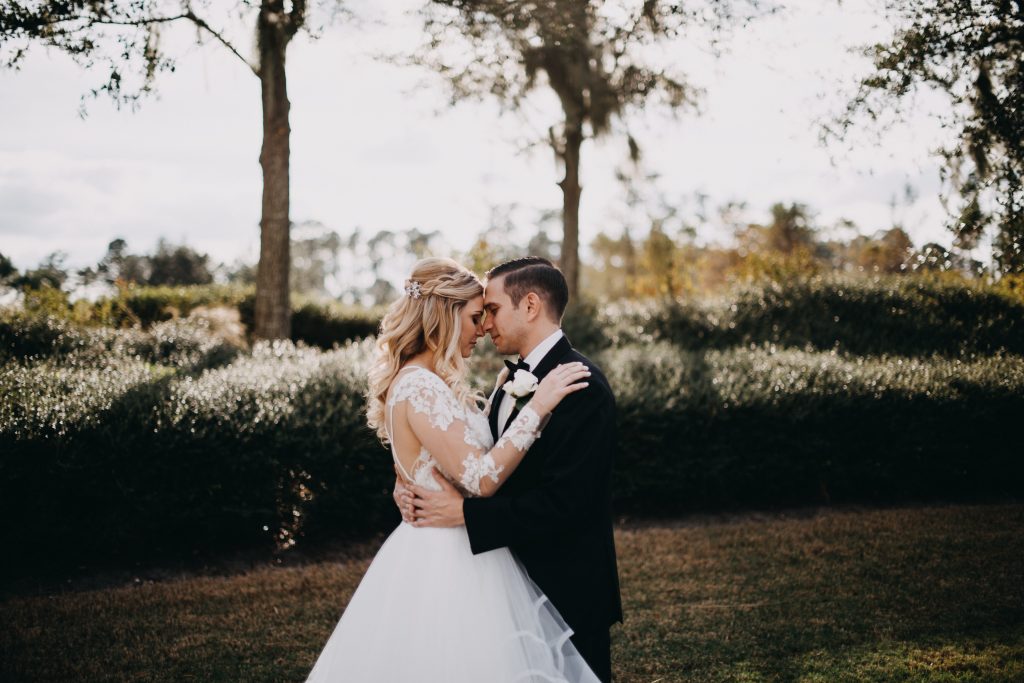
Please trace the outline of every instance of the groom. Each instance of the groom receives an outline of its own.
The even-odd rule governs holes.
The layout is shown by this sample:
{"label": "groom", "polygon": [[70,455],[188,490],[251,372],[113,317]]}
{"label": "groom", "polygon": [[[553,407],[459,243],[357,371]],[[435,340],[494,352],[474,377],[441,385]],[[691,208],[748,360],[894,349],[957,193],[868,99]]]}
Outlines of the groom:
{"label": "groom", "polygon": [[517,412],[514,397],[506,395],[501,385],[518,369],[526,369],[540,380],[558,364],[579,361],[590,368],[589,387],[565,396],[516,470],[492,498],[465,498],[445,480],[440,493],[416,486],[395,488],[406,521],[414,519],[424,526],[447,527],[465,525],[474,555],[506,546],[513,551],[574,632],[572,643],[603,682],[611,679],[609,627],[622,618],[610,504],[610,480],[616,437],[616,412],[614,396],[603,373],[589,360],[573,349],[559,327],[569,297],[563,274],[544,258],[528,257],[501,264],[487,273],[484,304],[487,314],[484,327],[501,355],[519,354],[519,361],[503,371],[491,400],[489,419],[495,441]]}

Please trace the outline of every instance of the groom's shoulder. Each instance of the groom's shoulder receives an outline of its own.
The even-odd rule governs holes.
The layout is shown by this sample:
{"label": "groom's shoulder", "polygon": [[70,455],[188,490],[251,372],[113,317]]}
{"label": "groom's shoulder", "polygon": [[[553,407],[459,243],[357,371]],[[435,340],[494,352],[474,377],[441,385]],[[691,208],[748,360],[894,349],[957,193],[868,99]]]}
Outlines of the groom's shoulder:
{"label": "groom's shoulder", "polygon": [[566,355],[562,362],[582,362],[591,371],[591,376],[588,380],[589,386],[580,392],[581,396],[594,399],[601,398],[609,400],[614,404],[614,394],[607,378],[598,364],[574,348],[572,348]]}

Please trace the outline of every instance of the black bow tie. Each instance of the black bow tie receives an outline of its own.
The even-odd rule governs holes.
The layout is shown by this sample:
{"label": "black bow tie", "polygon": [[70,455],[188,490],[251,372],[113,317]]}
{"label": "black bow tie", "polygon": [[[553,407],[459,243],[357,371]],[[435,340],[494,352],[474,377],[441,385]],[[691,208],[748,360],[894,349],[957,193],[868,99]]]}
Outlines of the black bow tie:
{"label": "black bow tie", "polygon": [[509,371],[509,379],[514,378],[515,372],[520,369],[530,372],[530,365],[520,358],[515,364],[506,359],[504,362]]}

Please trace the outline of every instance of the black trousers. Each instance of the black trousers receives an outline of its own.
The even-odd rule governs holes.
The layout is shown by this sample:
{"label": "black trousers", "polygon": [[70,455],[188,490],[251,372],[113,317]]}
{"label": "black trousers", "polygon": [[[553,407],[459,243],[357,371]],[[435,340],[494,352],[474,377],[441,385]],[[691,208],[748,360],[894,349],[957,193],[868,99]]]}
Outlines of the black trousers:
{"label": "black trousers", "polygon": [[610,633],[608,627],[580,631],[576,631],[570,640],[590,667],[603,683],[611,683]]}

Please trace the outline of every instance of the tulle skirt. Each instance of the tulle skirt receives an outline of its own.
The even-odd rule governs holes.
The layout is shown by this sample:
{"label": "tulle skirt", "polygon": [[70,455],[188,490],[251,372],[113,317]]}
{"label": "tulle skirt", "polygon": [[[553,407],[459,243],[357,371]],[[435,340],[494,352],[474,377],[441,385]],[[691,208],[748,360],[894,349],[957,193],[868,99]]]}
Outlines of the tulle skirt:
{"label": "tulle skirt", "polygon": [[442,529],[418,528],[402,523],[390,536],[375,557],[309,675],[307,683],[598,683],[597,679],[570,641],[571,630],[506,547],[473,556],[465,527]]}

